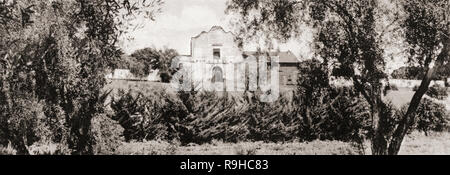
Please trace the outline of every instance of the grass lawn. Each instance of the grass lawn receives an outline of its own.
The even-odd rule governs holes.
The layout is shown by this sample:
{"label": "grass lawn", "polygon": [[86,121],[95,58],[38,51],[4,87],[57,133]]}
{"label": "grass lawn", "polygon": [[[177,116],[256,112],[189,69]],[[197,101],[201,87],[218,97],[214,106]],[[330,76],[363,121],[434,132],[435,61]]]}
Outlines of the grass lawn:
{"label": "grass lawn", "polygon": [[[125,155],[352,155],[363,154],[363,152],[356,148],[354,144],[336,141],[324,141],[302,142],[278,143],[249,142],[239,143],[225,143],[218,141],[213,141],[212,143],[200,145],[193,144],[186,146],[179,146],[161,141],[148,141],[144,142],[125,143],[117,149],[116,154]],[[442,155],[450,155],[450,133],[446,132],[440,133],[433,133],[428,136],[418,132],[414,132],[406,137],[400,151],[400,155],[419,155],[423,154]],[[370,144],[368,141],[365,145],[364,154],[370,154]]]}
{"label": "grass lawn", "polygon": [[405,138],[400,151],[400,154],[405,155],[450,155],[450,132],[445,132],[443,133],[432,133],[428,136],[426,136],[422,133],[414,133]]}
{"label": "grass lawn", "polygon": [[[385,98],[386,99],[390,101],[398,108],[399,108],[406,104],[410,102],[415,92],[408,88],[399,88],[399,90],[397,91],[389,91]],[[439,101],[442,103],[446,105],[447,110],[450,110],[450,96],[445,100]]]}
{"label": "grass lawn", "polygon": [[397,91],[389,91],[387,95],[386,97],[385,95],[385,99],[389,100],[398,108],[399,108],[406,104],[410,102],[415,92],[408,88],[399,88],[399,90]]}
{"label": "grass lawn", "polygon": [[358,154],[350,144],[336,141],[317,141],[306,143],[301,143],[297,142],[280,144],[276,143],[250,142],[232,143],[212,142],[214,143],[200,145],[192,144],[188,146],[177,146],[174,144],[170,144],[166,142],[158,141],[149,141],[145,142],[124,143],[116,153],[121,155],[125,154],[126,155],[312,155],[343,154],[345,155],[350,154]]}
{"label": "grass lawn", "polygon": [[[244,142],[242,143],[225,143],[218,141],[202,145],[190,144],[186,146],[181,146],[163,141],[146,141],[144,142],[135,142],[129,143],[123,142],[116,150],[113,154],[120,155],[358,155],[363,154],[370,155],[371,153],[369,141],[364,144],[364,151],[355,147],[353,144],[344,142],[334,141],[293,142],[283,143]],[[432,133],[426,137],[423,133],[413,132],[404,139],[399,155],[450,155],[450,132]],[[55,151],[58,150],[58,145],[54,144],[33,147],[31,153],[35,155],[48,155],[55,154]],[[10,146],[4,148],[0,146],[0,155],[13,155],[16,151]]]}

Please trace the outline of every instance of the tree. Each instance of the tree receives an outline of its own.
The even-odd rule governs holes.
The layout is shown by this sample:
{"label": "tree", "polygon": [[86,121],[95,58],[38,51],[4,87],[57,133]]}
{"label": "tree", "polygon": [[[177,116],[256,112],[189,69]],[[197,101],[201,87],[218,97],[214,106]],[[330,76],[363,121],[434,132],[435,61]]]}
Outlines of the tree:
{"label": "tree", "polygon": [[[25,105],[32,105],[34,101],[47,106],[55,106],[62,110],[58,114],[62,116],[62,121],[69,132],[66,141],[73,154],[92,154],[94,139],[91,132],[91,121],[94,117],[104,113],[104,101],[108,94],[104,89],[106,71],[115,65],[121,52],[117,45],[118,37],[128,30],[127,21],[138,15],[153,19],[153,15],[160,10],[156,8],[163,2],[159,0],[150,1],[131,0],[98,0],[42,1],[32,0],[23,2],[15,0],[0,0],[0,33],[2,37],[0,44],[0,56],[3,60],[0,65],[2,69],[1,76],[1,109],[7,111],[1,115],[1,121],[4,122],[15,116],[13,112],[18,109],[16,104]],[[1,128],[7,133],[8,137],[20,154],[28,154],[22,135],[12,134],[3,122]],[[46,117],[51,117],[57,114],[53,113],[45,113]],[[33,119],[37,116],[30,113],[29,117]],[[18,124],[19,128],[24,126]]]}
{"label": "tree", "polygon": [[393,79],[405,79],[416,80],[420,80],[420,78],[424,76],[424,72],[423,68],[412,66],[403,66],[398,69],[394,70],[391,75]]}
{"label": "tree", "polygon": [[[413,123],[414,114],[435,73],[448,57],[448,25],[449,1],[421,1],[417,2],[406,0],[393,2],[365,0],[360,1],[346,0],[331,0],[327,1],[315,0],[305,0],[301,1],[287,0],[264,1],[250,0],[239,1],[235,0],[229,0],[227,12],[240,14],[241,33],[248,33],[247,38],[257,33],[264,33],[268,40],[273,39],[285,40],[299,36],[301,25],[306,24],[316,29],[315,37],[315,53],[323,60],[324,64],[332,65],[333,75],[343,77],[352,80],[355,88],[369,103],[372,121],[371,141],[373,154],[397,154],[400,148],[401,143],[408,130]],[[407,111],[397,123],[392,122],[393,113],[389,111],[390,107],[382,98],[383,80],[388,81],[385,69],[386,63],[385,55],[387,51],[383,48],[390,45],[383,39],[390,35],[395,37],[402,29],[408,34],[399,38],[405,38],[411,49],[409,56],[409,62],[420,64],[427,69],[427,73],[423,78],[421,86],[414,96]],[[430,62],[435,62],[432,68]]]}
{"label": "tree", "polygon": [[421,1],[417,1],[405,0],[403,5],[407,15],[406,19],[403,24],[406,31],[405,39],[410,45],[409,62],[415,62],[421,64],[425,69],[426,74],[423,76],[421,84],[412,99],[406,113],[401,120],[397,128],[393,134],[393,139],[389,148],[389,154],[397,154],[399,150],[404,137],[407,133],[415,118],[415,114],[420,104],[422,98],[427,91],[431,82],[435,77],[440,69],[442,69],[450,59],[449,55],[450,51],[450,2],[445,0]]}
{"label": "tree", "polygon": [[[308,60],[300,63],[299,69],[298,84],[295,98],[294,99],[297,104],[301,104],[299,113],[302,115],[302,119],[301,128],[304,128],[299,132],[305,139],[309,141],[317,139],[315,132],[316,130],[317,132],[318,124],[325,118],[325,114],[329,103],[328,92],[330,90],[329,81],[329,73],[326,65],[324,65],[317,60],[313,59],[314,60]],[[320,122],[313,122],[318,120]]]}
{"label": "tree", "polygon": [[135,51],[131,56],[131,57],[135,58],[138,64],[144,65],[143,70],[135,69],[134,73],[139,76],[147,76],[153,68],[153,70],[157,69],[159,70],[159,74],[161,78],[162,82],[168,83],[175,72],[171,66],[173,60],[178,54],[176,50],[166,48],[162,49],[150,48],[146,48]]}

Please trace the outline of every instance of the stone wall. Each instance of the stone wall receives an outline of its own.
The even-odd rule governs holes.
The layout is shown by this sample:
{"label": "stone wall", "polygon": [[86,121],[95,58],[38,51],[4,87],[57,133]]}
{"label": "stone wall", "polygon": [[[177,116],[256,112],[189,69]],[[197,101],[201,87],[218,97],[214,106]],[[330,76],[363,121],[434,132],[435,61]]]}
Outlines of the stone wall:
{"label": "stone wall", "polygon": [[[410,88],[414,88],[416,86],[420,86],[422,80],[415,80],[397,79],[390,79],[389,81],[391,85],[396,85],[397,87]],[[441,80],[436,80],[438,81],[432,81],[430,84],[430,86],[437,84],[441,86],[445,86],[445,82]]]}

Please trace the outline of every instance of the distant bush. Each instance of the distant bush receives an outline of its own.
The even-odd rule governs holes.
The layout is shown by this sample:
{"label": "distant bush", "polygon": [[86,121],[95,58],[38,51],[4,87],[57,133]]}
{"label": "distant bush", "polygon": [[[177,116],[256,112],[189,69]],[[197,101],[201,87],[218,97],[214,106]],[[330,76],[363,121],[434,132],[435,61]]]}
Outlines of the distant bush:
{"label": "distant bush", "polygon": [[171,78],[172,80],[172,75],[168,72],[161,72],[160,74],[161,82],[168,83],[170,83]]}
{"label": "distant bush", "polygon": [[406,67],[402,67],[393,71],[391,75],[394,79],[404,79],[417,80],[421,79],[424,75],[424,73],[423,68],[417,67],[410,66]]}
{"label": "distant bush", "polygon": [[118,123],[118,122],[113,120],[107,116],[103,114],[92,119],[92,130],[95,141],[94,150],[94,154],[111,154],[116,151],[117,148],[121,145],[124,140],[123,135],[123,130],[124,130]]}
{"label": "distant bush", "polygon": [[426,98],[422,99],[422,100],[420,105],[416,112],[416,121],[415,128],[420,131],[425,132],[426,134],[431,131],[435,131],[440,132],[444,131],[448,128],[449,124],[449,119],[448,112],[446,109],[445,105]]}
{"label": "distant bush", "polygon": [[437,84],[436,84],[432,86],[431,86],[426,93],[429,96],[436,99],[443,100],[446,98],[447,98],[448,94],[447,89],[446,87],[443,87]]}
{"label": "distant bush", "polygon": [[133,140],[138,141],[159,139],[168,140],[179,139],[179,128],[184,125],[180,125],[180,119],[186,118],[187,114],[186,109],[178,98],[171,97],[164,92],[155,92],[143,94],[144,93],[129,91],[120,91],[112,100],[111,107],[113,110],[112,119],[117,121],[124,129],[124,136],[126,141],[131,141]]}
{"label": "distant bush", "polygon": [[111,107],[113,111],[113,114],[111,114],[111,118],[119,123],[124,129],[123,134],[126,141],[133,140],[142,140],[145,135],[142,130],[142,125],[143,119],[139,116],[145,111],[146,103],[142,97],[142,94],[138,93],[137,94],[129,91],[120,90],[117,95],[112,97]]}
{"label": "distant bush", "polygon": [[155,69],[159,70],[160,76],[162,82],[170,82],[172,75],[177,71],[171,65],[173,60],[179,55],[175,49],[166,48],[158,49],[153,47],[151,48],[146,48],[138,50],[131,54],[132,59],[128,59],[133,61],[127,65],[130,65],[131,72],[138,75],[142,77],[147,76],[151,71],[151,69]]}
{"label": "distant bush", "polygon": [[[246,102],[247,108],[243,109],[232,115],[233,118],[226,123],[242,122],[234,128],[242,135],[237,135],[238,138],[245,136],[243,139],[237,140],[231,140],[236,142],[241,141],[251,141],[282,142],[295,139],[299,137],[300,119],[296,108],[292,102],[283,97],[272,103],[264,103],[256,99]],[[229,131],[225,134],[232,136],[232,132]]]}
{"label": "distant bush", "polygon": [[371,128],[370,120],[369,105],[363,97],[359,96],[353,88],[343,87],[338,88],[332,88],[330,94],[331,99],[329,104],[328,111],[328,117],[324,119],[324,122],[321,127],[321,139],[330,140],[338,140],[343,141],[360,142],[362,145],[362,142]]}

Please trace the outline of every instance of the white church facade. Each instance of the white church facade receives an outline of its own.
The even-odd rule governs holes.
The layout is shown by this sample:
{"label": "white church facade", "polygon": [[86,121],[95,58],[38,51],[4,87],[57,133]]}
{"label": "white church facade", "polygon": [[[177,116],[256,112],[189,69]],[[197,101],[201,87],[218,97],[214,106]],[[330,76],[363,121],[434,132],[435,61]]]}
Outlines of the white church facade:
{"label": "white church facade", "polygon": [[[222,27],[214,26],[207,32],[203,32],[196,36],[191,38],[191,54],[178,57],[179,61],[177,66],[182,68],[188,70],[189,76],[195,84],[196,88],[206,88],[210,87],[227,88],[231,88],[241,90],[247,86],[249,81],[259,79],[264,71],[259,71],[265,68],[270,68],[271,64],[269,57],[276,57],[279,70],[277,80],[280,85],[292,85],[296,83],[296,77],[298,73],[297,67],[299,62],[292,52],[269,52],[266,57],[258,57],[258,52],[246,52],[236,44],[234,35],[230,32],[225,31]],[[253,65],[253,69],[249,69],[248,61],[258,63]],[[265,72],[268,78],[271,72]],[[249,87],[254,89],[258,87]],[[256,81],[261,82],[261,80]]]}

